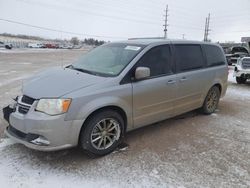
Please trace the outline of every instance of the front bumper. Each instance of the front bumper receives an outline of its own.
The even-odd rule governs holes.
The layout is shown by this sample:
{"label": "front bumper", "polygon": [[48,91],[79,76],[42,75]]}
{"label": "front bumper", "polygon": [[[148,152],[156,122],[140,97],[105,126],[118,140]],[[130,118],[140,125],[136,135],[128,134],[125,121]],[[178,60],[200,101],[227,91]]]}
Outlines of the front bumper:
{"label": "front bumper", "polygon": [[72,147],[77,146],[78,140],[79,135],[83,121],[81,120],[65,121],[65,114],[54,116],[50,116],[40,112],[35,111],[32,107],[27,114],[22,114],[10,108],[3,108],[4,118],[11,124],[6,128],[5,133],[7,136],[13,139],[17,142],[23,144],[29,148],[42,151],[52,151],[64,149]]}
{"label": "front bumper", "polygon": [[72,145],[68,144],[57,146],[43,146],[34,144],[28,141],[29,140],[25,138],[21,138],[15,134],[15,133],[10,130],[10,127],[12,126],[8,126],[5,131],[4,133],[10,138],[19,143],[24,145],[29,148],[40,151],[55,151],[64,149],[68,148],[73,147]]}

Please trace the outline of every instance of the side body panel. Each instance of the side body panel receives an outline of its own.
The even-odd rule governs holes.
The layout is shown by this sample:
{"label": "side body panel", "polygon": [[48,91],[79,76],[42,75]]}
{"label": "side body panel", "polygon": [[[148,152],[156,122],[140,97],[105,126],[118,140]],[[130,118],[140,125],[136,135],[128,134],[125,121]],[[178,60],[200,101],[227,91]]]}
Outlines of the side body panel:
{"label": "side body panel", "polygon": [[134,125],[136,128],[145,125],[160,121],[173,116],[174,108],[174,103],[176,92],[176,75],[170,75],[168,76],[164,76],[136,82],[133,83],[133,111]]}
{"label": "side body panel", "polygon": [[106,86],[99,89],[97,88],[94,90],[87,92],[83,89],[84,90],[79,90],[70,94],[71,95],[68,96],[73,98],[71,106],[65,118],[65,120],[79,120],[83,119],[85,121],[88,116],[93,112],[99,109],[104,107],[113,106],[121,108],[125,113],[127,117],[127,130],[129,130],[133,128],[132,110],[132,86],[131,84],[127,84],[121,85],[113,83],[111,83],[104,85]]}
{"label": "side body panel", "polygon": [[216,72],[211,70],[205,69],[199,69],[201,70],[196,70],[177,74],[178,89],[177,90],[175,105],[175,115],[177,115],[193,110],[202,106],[205,96],[206,96],[207,88],[211,87],[213,83],[213,79],[215,78]]}

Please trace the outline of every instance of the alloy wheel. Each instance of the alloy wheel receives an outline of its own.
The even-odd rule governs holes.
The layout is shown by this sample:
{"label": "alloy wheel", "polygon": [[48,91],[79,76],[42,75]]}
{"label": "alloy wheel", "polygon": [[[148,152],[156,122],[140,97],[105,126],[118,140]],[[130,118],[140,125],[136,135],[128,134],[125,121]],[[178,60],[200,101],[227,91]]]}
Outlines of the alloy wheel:
{"label": "alloy wheel", "polygon": [[119,122],[112,118],[107,118],[98,122],[94,127],[91,134],[91,143],[94,148],[98,150],[102,150],[106,149],[110,147],[114,144],[115,141],[119,140],[121,133]]}

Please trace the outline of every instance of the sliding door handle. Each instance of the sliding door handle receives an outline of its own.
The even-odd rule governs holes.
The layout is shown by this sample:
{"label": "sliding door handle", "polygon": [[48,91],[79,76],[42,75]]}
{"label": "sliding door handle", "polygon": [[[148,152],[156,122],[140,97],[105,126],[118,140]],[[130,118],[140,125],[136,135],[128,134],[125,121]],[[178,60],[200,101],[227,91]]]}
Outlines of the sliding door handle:
{"label": "sliding door handle", "polygon": [[180,80],[180,82],[183,82],[187,80],[187,78],[186,77],[182,77]]}

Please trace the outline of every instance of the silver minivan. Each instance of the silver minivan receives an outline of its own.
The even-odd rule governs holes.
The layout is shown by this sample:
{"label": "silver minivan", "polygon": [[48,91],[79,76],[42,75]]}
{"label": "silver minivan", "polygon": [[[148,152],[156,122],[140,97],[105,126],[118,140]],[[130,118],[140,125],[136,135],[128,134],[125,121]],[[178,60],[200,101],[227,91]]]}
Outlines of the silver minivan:
{"label": "silver minivan", "polygon": [[221,47],[215,44],[190,41],[148,40],[137,39],[120,42],[108,43],[94,49],[69,66],[50,69],[31,78],[23,84],[22,93],[13,103],[3,109],[4,118],[10,123],[5,132],[8,136],[30,148],[45,151],[53,151],[73,147],[78,145],[89,155],[100,156],[112,152],[120,143],[126,132],[147,125],[170,118],[195,109],[199,109],[205,114],[211,114],[216,110],[220,97],[224,97],[227,87],[228,70],[225,56]]}

